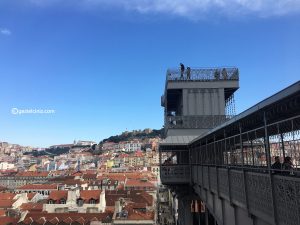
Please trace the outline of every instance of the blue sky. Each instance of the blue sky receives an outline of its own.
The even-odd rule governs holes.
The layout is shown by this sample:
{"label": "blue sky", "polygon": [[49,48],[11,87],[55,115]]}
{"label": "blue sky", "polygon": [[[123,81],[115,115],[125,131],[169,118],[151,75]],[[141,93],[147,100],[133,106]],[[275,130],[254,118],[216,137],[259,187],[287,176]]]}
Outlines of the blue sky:
{"label": "blue sky", "polygon": [[[241,112],[261,100],[299,80],[300,62],[300,3],[296,0],[264,0],[227,0],[188,0],[184,1],[176,0],[140,0],[75,0],[71,1],[53,0],[0,0],[0,75],[1,81],[0,96],[0,141],[43,147],[61,143],[71,143],[74,139],[99,141],[108,136],[117,134],[127,129],[161,128],[163,124],[163,110],[160,105],[160,97],[163,92],[167,67],[176,67],[181,62],[194,67],[237,66],[240,70],[240,88],[235,96],[237,112]],[[10,112],[12,108],[27,109],[54,109],[56,114],[38,114],[14,115]]]}

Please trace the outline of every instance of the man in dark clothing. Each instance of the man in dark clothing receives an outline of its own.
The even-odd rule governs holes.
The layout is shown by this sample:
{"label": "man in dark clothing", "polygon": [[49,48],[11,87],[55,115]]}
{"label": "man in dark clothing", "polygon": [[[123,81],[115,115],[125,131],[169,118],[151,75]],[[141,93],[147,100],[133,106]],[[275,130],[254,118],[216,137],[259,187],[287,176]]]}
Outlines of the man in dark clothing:
{"label": "man in dark clothing", "polygon": [[289,170],[293,169],[293,164],[291,160],[291,157],[287,156],[288,157],[285,157],[283,165],[282,165],[284,170]]}
{"label": "man in dark clothing", "polygon": [[275,156],[275,160],[274,164],[272,164],[271,168],[274,170],[281,170],[282,168],[282,163],[281,165],[279,156]]}
{"label": "man in dark clothing", "polygon": [[182,79],[183,77],[183,73],[184,75],[185,68],[184,64],[180,63],[181,77]]}

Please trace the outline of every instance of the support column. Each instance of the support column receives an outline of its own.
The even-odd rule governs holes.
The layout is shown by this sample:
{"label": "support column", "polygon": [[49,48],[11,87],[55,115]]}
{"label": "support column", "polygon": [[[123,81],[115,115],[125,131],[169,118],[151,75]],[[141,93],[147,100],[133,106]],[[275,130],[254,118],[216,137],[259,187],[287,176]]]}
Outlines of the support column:
{"label": "support column", "polygon": [[191,211],[191,200],[185,197],[178,199],[178,219],[179,225],[193,224],[193,215]]}

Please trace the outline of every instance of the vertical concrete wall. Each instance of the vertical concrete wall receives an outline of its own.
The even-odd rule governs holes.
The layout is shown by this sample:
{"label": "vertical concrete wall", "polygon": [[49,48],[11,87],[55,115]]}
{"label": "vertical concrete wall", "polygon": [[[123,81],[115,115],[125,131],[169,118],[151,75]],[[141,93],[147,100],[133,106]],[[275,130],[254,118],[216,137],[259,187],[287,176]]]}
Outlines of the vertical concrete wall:
{"label": "vertical concrete wall", "polygon": [[205,88],[203,89],[183,89],[182,105],[183,109],[183,116],[192,116],[213,115],[225,115],[225,106],[224,89],[222,88],[219,89],[215,88]]}

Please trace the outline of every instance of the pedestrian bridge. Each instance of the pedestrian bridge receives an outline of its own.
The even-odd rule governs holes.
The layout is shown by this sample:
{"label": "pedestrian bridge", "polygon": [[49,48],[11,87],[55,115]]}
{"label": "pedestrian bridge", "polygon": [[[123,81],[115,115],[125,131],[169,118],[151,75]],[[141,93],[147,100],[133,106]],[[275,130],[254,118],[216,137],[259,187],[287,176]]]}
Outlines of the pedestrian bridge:
{"label": "pedestrian bridge", "polygon": [[[178,137],[178,140],[167,141],[160,144],[161,181],[171,189],[178,199],[178,224],[255,225],[270,224],[279,225],[300,225],[300,82],[298,82],[257,104],[199,137],[189,141],[187,137]],[[203,219],[200,210],[198,216],[191,212],[191,207],[195,201],[201,202],[205,210]],[[273,168],[275,156],[279,156],[281,163],[279,167]],[[283,162],[287,157],[291,157],[290,161]]]}

